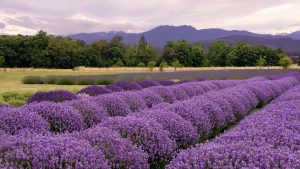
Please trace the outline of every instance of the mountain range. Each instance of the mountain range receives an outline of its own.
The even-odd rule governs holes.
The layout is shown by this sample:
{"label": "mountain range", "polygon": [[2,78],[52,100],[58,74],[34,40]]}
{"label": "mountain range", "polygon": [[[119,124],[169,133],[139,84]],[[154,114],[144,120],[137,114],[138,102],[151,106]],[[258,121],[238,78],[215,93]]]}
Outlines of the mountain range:
{"label": "mountain range", "polygon": [[190,42],[199,42],[203,43],[204,47],[207,49],[210,43],[214,41],[221,40],[230,43],[245,42],[254,45],[265,45],[274,48],[281,48],[287,53],[291,55],[300,55],[300,31],[295,32],[290,34],[280,35],[261,34],[253,33],[248,31],[232,30],[227,30],[215,28],[211,29],[202,29],[198,30],[191,26],[185,25],[180,26],[159,26],[155,28],[145,32],[139,33],[127,33],[122,31],[116,32],[117,31],[106,32],[86,33],[82,33],[70,35],[68,37],[85,41],[87,43],[91,43],[95,41],[102,40],[110,40],[116,35],[122,35],[124,43],[129,44],[137,43],[142,35],[144,35],[147,41],[152,45],[157,48],[161,48],[165,45],[167,41],[173,41],[181,39],[184,39]]}

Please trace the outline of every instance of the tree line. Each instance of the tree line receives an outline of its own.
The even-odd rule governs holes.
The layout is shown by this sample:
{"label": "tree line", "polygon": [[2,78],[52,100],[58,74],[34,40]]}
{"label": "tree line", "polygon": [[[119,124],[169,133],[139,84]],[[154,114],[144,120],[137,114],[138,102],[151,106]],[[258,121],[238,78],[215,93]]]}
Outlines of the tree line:
{"label": "tree line", "polygon": [[289,64],[292,62],[285,53],[279,49],[275,50],[269,47],[263,46],[254,46],[244,43],[238,43],[233,45],[220,41],[213,42],[210,46],[206,53],[200,43],[191,43],[185,40],[171,41],[166,44],[161,52],[148,43],[143,35],[137,44],[126,45],[123,41],[122,37],[118,35],[114,36],[111,41],[102,40],[87,44],[80,40],[76,40],[65,37],[60,37],[49,35],[45,32],[39,31],[36,35],[32,36],[14,35],[0,35],[0,67],[23,67],[46,68],[73,68],[78,66],[95,67],[119,67],[126,66],[130,67],[161,66],[166,66],[168,65],[176,67],[182,66],[187,67],[220,66],[276,66],[284,64]]}

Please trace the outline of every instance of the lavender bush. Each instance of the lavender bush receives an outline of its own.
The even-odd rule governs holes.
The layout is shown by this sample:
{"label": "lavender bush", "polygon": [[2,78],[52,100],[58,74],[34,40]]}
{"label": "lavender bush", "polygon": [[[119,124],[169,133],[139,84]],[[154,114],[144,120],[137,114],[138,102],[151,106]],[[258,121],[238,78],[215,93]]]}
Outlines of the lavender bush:
{"label": "lavender bush", "polygon": [[148,155],[142,151],[142,149],[132,144],[128,139],[122,138],[119,133],[107,128],[103,127],[95,126],[95,127],[79,132],[72,133],[72,136],[79,139],[83,139],[89,141],[90,145],[96,149],[102,151],[106,159],[108,159],[109,163],[112,168],[134,168],[147,169],[149,168],[148,161]]}
{"label": "lavender bush", "polygon": [[168,159],[172,156],[174,151],[176,147],[176,142],[171,139],[171,135],[168,131],[164,130],[162,126],[156,122],[150,119],[146,119],[130,116],[126,117],[116,117],[110,118],[101,123],[100,126],[109,128],[118,131],[122,137],[130,139],[135,145],[139,146],[148,153],[150,159],[149,160],[153,162]]}
{"label": "lavender bush", "polygon": [[72,107],[65,104],[61,104],[52,102],[43,102],[39,103],[35,103],[26,105],[20,108],[23,111],[29,111],[36,112],[44,118],[50,125],[50,130],[55,133],[59,133],[68,131],[69,132],[70,132],[83,129],[85,126],[84,119],[80,112],[75,109]]}
{"label": "lavender bush", "polygon": [[137,90],[141,90],[142,88],[140,85],[134,82],[125,81],[122,81],[114,83],[114,85],[118,86],[127,91]]}
{"label": "lavender bush", "polygon": [[50,130],[50,126],[47,121],[42,118],[38,113],[31,111],[19,109],[9,108],[2,108],[4,109],[0,109],[0,130],[1,130],[6,133],[12,135],[17,134],[22,130],[30,130],[31,132],[40,133],[45,133]]}
{"label": "lavender bush", "polygon": [[87,141],[79,140],[70,137],[62,136],[44,136],[40,135],[8,136],[2,137],[0,134],[1,139],[0,148],[0,166],[4,168],[90,168],[109,169],[110,167],[101,152],[94,149],[90,145]]}
{"label": "lavender bush", "polygon": [[145,81],[141,81],[137,83],[143,88],[147,88],[153,86],[158,86],[162,85],[158,83],[158,82],[150,80],[143,80]]}
{"label": "lavender bush", "polygon": [[77,92],[79,94],[86,94],[90,96],[97,96],[99,95],[111,93],[111,91],[103,87],[94,85],[93,86],[89,86],[85,88],[84,88]]}
{"label": "lavender bush", "polygon": [[49,101],[56,102],[60,102],[73,100],[78,99],[78,96],[75,94],[65,90],[56,90],[58,91],[42,92],[38,92],[31,97],[28,101],[28,103],[37,102]]}

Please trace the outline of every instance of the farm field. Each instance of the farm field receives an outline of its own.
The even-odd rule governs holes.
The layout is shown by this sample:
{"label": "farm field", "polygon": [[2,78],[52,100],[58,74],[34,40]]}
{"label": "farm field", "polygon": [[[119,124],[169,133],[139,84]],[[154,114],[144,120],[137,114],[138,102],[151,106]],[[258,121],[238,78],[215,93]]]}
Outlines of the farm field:
{"label": "farm field", "polygon": [[0,168],[10,167],[17,168],[57,168],[61,167],[66,168],[169,168],[232,168],[300,168],[299,153],[297,139],[300,134],[296,126],[299,122],[300,93],[300,72],[291,73],[280,73],[264,76],[257,76],[241,80],[221,80],[185,81],[179,84],[170,81],[158,82],[149,80],[140,82],[118,82],[105,86],[90,86],[81,90],[76,94],[65,91],[54,91],[38,93],[31,98],[26,105],[16,108],[5,105],[0,105],[0,139],[4,141],[0,142]]}

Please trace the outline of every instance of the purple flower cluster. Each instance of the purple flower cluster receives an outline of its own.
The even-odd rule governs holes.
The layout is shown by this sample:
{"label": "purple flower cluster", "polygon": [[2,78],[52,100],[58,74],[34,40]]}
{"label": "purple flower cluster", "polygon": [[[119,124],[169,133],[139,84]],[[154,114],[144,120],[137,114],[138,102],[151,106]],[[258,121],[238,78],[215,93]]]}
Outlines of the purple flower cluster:
{"label": "purple flower cluster", "polygon": [[127,91],[137,90],[141,90],[142,88],[138,83],[127,81],[119,81],[121,82],[117,82],[113,84]]}
{"label": "purple flower cluster", "polygon": [[86,128],[88,128],[94,125],[99,123],[108,116],[107,112],[104,108],[103,106],[99,105],[92,101],[87,99],[81,99],[79,100],[71,101],[63,103],[65,104],[72,107],[77,110],[81,114],[84,119],[85,125],[86,123]]}
{"label": "purple flower cluster", "polygon": [[50,130],[50,126],[47,121],[42,118],[38,113],[31,111],[24,110],[20,109],[8,108],[2,108],[4,109],[0,109],[0,130],[1,130],[6,133],[11,135],[18,134],[20,131],[25,130],[30,130],[31,132],[38,133],[45,133]]}
{"label": "purple flower cluster", "polygon": [[151,161],[163,160],[171,157],[176,147],[176,143],[170,138],[171,134],[168,131],[164,130],[164,127],[155,121],[150,119],[141,118],[132,116],[125,117],[115,117],[109,118],[100,124],[99,126],[109,128],[119,132],[122,137],[130,139],[132,142],[134,144],[141,147],[144,151],[148,153]]}
{"label": "purple flower cluster", "polygon": [[90,100],[95,102],[98,105],[103,107],[109,116],[125,116],[130,113],[131,113],[130,107],[129,106],[124,99],[119,93],[111,93],[113,94],[103,95],[91,98]]}
{"label": "purple flower cluster", "polygon": [[147,88],[153,86],[160,86],[161,84],[155,81],[149,80],[143,80],[145,81],[141,81],[137,83],[143,88]]}
{"label": "purple flower cluster", "polygon": [[73,100],[78,99],[78,96],[75,94],[65,90],[56,90],[58,91],[42,92],[38,92],[33,95],[28,101],[28,103],[37,102],[49,101],[54,102],[60,102]]}
{"label": "purple flower cluster", "polygon": [[150,90],[153,91],[159,95],[163,98],[164,102],[171,103],[171,104],[174,103],[176,99],[174,95],[169,89],[168,87],[162,86],[153,86],[155,87],[151,87],[146,90]]}
{"label": "purple flower cluster", "polygon": [[190,121],[184,119],[179,115],[175,113],[162,111],[157,110],[157,111],[154,110],[146,112],[132,114],[132,116],[141,117],[146,119],[153,119],[164,127],[164,129],[170,132],[171,134],[171,138],[176,141],[178,149],[179,148],[186,148],[197,143],[199,136],[196,129],[192,124]]}
{"label": "purple flower cluster", "polygon": [[119,133],[107,128],[103,127],[95,126],[95,127],[79,132],[75,132],[70,135],[79,139],[87,140],[90,144],[94,148],[101,151],[104,155],[106,159],[108,159],[109,163],[112,168],[134,168],[147,169],[149,168],[148,161],[148,157],[147,153],[144,153],[142,149],[134,145],[126,138],[122,138]]}
{"label": "purple flower cluster", "polygon": [[64,104],[60,103],[48,102],[42,102],[40,103],[35,103],[26,105],[20,108],[23,111],[27,111],[36,112],[46,120],[50,125],[50,131],[56,133],[67,132],[65,131],[71,132],[76,130],[80,130],[85,128],[84,118],[83,117],[78,110],[75,109],[71,106]]}
{"label": "purple flower cluster", "polygon": [[177,83],[171,80],[163,80],[161,81],[157,81],[160,85],[167,86],[175,85]]}
{"label": "purple flower cluster", "polygon": [[120,87],[116,85],[112,84],[109,85],[107,85],[106,84],[105,89],[107,89],[113,92],[121,92],[125,90]]}
{"label": "purple flower cluster", "polygon": [[297,98],[298,92],[300,92],[300,87],[298,86],[283,94],[275,101],[270,104],[260,111],[249,116],[243,120],[234,128],[210,142],[198,145],[196,147],[180,152],[166,168],[238,168],[300,168],[299,152],[300,148],[299,144],[300,132],[299,128],[300,124],[300,98]]}
{"label": "purple flower cluster", "polygon": [[93,148],[87,141],[75,139],[71,137],[63,136],[54,136],[46,135],[44,136],[40,135],[31,134],[27,135],[5,136],[0,136],[1,141],[0,146],[0,164],[1,168],[76,168],[81,169],[88,168],[107,169],[111,168],[101,152]]}
{"label": "purple flower cluster", "polygon": [[90,96],[97,96],[99,95],[111,93],[112,91],[109,90],[105,88],[100,86],[92,85],[93,86],[89,86],[85,88],[84,88],[77,92],[77,94],[86,94]]}

